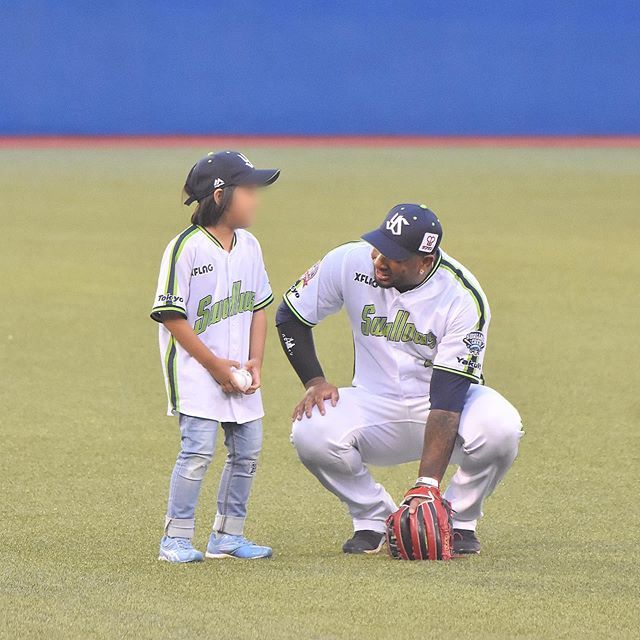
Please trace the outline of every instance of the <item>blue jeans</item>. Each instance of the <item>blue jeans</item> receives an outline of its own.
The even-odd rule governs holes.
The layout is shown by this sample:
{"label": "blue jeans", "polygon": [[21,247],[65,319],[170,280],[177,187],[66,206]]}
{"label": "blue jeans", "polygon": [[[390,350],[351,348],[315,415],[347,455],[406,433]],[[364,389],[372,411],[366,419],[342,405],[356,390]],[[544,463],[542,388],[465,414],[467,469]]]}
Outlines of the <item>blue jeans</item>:
{"label": "blue jeans", "polygon": [[195,524],[195,510],[203,478],[215,452],[216,438],[219,425],[224,429],[227,455],[218,492],[216,517],[213,526],[214,531],[235,535],[242,535],[250,491],[262,442],[262,421],[256,420],[243,424],[219,422],[180,414],[181,448],[171,478],[165,530],[167,536],[193,538]]}

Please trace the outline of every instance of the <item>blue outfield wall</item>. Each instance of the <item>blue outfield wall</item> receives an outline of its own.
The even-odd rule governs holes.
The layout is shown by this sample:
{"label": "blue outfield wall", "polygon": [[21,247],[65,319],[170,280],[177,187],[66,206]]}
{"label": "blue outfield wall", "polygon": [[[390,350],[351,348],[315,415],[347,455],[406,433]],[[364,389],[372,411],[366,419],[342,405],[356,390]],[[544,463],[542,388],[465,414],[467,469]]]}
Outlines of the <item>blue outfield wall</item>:
{"label": "blue outfield wall", "polygon": [[287,2],[251,0],[188,2],[158,0],[64,1],[24,0],[0,6],[0,134],[282,134],[589,135],[640,134],[640,1],[495,0],[486,2],[428,0]]}

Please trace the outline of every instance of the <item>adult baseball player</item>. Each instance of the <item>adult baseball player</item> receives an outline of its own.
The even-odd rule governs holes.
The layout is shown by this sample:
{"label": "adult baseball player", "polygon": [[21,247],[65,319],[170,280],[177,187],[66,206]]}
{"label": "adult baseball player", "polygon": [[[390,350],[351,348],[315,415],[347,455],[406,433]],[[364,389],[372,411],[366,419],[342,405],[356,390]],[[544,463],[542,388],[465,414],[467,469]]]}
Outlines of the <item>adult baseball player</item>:
{"label": "adult baseball player", "polygon": [[[437,216],[423,204],[399,204],[390,211],[379,228],[362,236],[363,240],[338,246],[312,267],[287,291],[275,319],[284,351],[307,391],[293,413],[292,441],[303,464],[329,490],[348,506],[355,533],[343,546],[344,553],[377,553],[385,541],[385,521],[401,514],[391,496],[373,478],[366,465],[393,465],[420,460],[416,484],[405,496],[406,511],[413,513],[430,503],[438,503],[433,511],[437,536],[452,530],[453,554],[477,554],[481,549],[475,530],[485,502],[515,460],[522,431],[520,417],[516,409],[496,391],[484,385],[482,370],[490,316],[488,301],[474,275],[440,248],[443,232]],[[351,387],[339,389],[326,380],[315,351],[311,328],[345,306],[355,342],[355,373]],[[440,483],[449,463],[459,466],[444,494],[440,496]],[[448,502],[454,513],[447,526]]]}

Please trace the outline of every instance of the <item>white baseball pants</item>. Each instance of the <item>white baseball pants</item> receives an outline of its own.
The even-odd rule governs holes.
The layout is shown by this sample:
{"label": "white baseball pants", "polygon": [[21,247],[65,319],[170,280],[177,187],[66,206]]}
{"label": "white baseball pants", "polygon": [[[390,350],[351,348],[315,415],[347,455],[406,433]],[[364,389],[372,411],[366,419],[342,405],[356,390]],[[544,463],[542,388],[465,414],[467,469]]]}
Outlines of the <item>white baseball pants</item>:
{"label": "white baseball pants", "polygon": [[[419,460],[422,454],[425,425],[428,414],[428,400],[424,398],[405,399],[375,396],[363,389],[351,387],[339,389],[340,399],[335,407],[325,401],[326,415],[322,416],[317,408],[313,409],[312,417],[293,422],[292,441],[302,462],[324,486],[346,504],[353,520],[354,530],[367,529],[384,533],[386,517],[397,509],[395,502],[382,486],[372,478],[367,465],[389,466]],[[489,496],[515,460],[522,431],[520,417],[516,409],[496,391],[488,387],[471,384],[461,416],[458,436],[450,463],[459,465],[444,494],[455,512],[453,527],[474,530],[482,513],[483,500]]]}

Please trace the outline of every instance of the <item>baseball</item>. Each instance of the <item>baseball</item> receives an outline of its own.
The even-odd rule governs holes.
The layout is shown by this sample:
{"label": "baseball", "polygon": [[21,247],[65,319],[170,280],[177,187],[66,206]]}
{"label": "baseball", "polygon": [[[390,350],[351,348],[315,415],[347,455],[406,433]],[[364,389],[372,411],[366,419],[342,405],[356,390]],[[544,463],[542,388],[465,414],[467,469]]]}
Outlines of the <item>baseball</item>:
{"label": "baseball", "polygon": [[239,369],[233,369],[232,375],[239,388],[244,392],[252,385],[253,381],[252,377],[250,372],[243,368]]}

